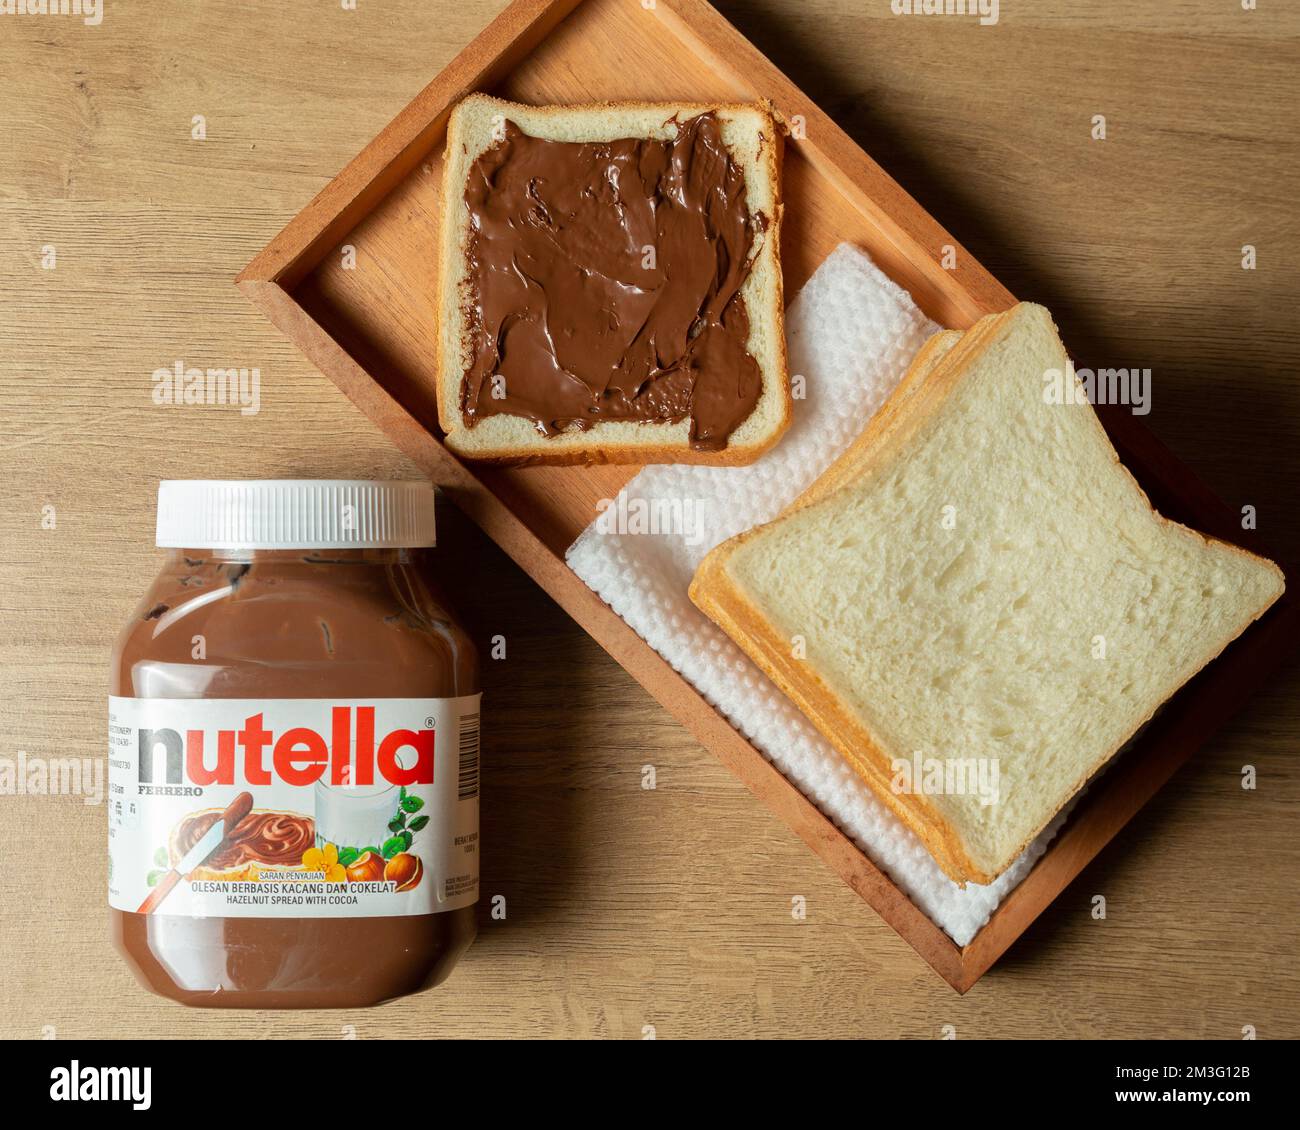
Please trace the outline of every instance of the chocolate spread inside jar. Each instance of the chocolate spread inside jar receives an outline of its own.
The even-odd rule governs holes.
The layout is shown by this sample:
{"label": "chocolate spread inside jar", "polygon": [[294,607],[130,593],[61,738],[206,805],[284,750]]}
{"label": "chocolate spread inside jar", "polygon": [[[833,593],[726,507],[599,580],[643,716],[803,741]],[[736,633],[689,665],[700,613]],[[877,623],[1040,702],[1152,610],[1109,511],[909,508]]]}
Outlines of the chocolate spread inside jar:
{"label": "chocolate spread inside jar", "polygon": [[172,546],[160,574],[115,644],[110,687],[110,899],[114,941],[141,981],[157,993],[190,1005],[262,1008],[354,1007],[372,1004],[441,982],[475,936],[478,871],[478,672],[474,646],[427,583],[416,557],[433,541],[433,490],[427,483],[292,482],[264,483],[164,483],[160,488],[159,544]]}

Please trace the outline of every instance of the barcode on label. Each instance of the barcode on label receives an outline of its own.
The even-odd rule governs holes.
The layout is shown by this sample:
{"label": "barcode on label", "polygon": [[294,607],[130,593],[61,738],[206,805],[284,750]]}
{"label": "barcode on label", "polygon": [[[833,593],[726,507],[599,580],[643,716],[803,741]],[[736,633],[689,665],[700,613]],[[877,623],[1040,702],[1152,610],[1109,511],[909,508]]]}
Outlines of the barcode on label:
{"label": "barcode on label", "polygon": [[480,714],[476,712],[461,716],[459,726],[459,762],[458,799],[466,799],[479,796],[479,730]]}

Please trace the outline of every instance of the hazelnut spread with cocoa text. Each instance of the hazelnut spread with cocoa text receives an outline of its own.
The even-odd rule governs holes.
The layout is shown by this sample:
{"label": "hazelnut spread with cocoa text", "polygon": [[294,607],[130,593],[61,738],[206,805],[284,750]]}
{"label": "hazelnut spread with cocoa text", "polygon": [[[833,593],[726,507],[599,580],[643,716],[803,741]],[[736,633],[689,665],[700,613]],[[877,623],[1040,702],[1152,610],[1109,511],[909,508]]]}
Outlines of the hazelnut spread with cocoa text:
{"label": "hazelnut spread with cocoa text", "polygon": [[478,889],[478,768],[479,688],[474,646],[429,587],[416,553],[434,542],[433,488],[427,483],[292,480],[261,482],[164,482],[159,488],[158,544],[170,549],[165,565],[116,643],[111,674],[109,741],[109,896],[115,942],[142,982],[156,992],[191,1005],[267,1008],[363,1007],[442,981],[474,938]]}
{"label": "hazelnut spread with cocoa text", "polygon": [[678,422],[689,418],[691,447],[716,451],[754,410],[763,387],[760,367],[747,348],[751,323],[741,291],[768,218],[746,206],[745,175],[724,144],[717,114],[708,111],[678,124],[674,138],[632,138],[599,142],[564,142],[531,137],[507,119],[501,139],[474,160],[464,199],[470,216],[465,302],[473,356],[463,380],[460,408],[467,427],[489,415],[508,414],[529,418],[546,436],[606,420]]}

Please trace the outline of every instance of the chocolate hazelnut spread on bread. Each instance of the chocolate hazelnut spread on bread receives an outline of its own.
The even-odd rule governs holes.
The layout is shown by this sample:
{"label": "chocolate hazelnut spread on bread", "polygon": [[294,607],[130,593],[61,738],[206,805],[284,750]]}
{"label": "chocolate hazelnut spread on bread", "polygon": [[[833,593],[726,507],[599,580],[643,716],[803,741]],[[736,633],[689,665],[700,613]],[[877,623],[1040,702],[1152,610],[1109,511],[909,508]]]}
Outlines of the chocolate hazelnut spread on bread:
{"label": "chocolate hazelnut spread on bread", "polygon": [[[314,820],[310,817],[278,812],[261,812],[249,814],[225,835],[219,847],[205,859],[204,866],[218,871],[249,866],[297,866],[304,853],[315,844]],[[185,818],[177,828],[172,849],[178,859],[195,846],[222,815],[218,810]]]}
{"label": "chocolate hazelnut spread on bread", "polygon": [[691,448],[717,452],[754,410],[764,387],[760,367],[747,348],[751,325],[741,289],[749,275],[756,241],[769,220],[747,206],[744,172],[728,152],[717,115],[708,111],[679,123],[674,138],[629,138],[603,142],[568,142],[531,137],[506,119],[501,139],[473,161],[464,196],[471,227],[466,254],[466,319],[472,339],[472,363],[462,380],[460,409],[466,426],[498,413],[526,417],[546,436],[604,421],[689,422]]}
{"label": "chocolate hazelnut spread on bread", "polygon": [[478,865],[478,674],[474,646],[430,588],[414,555],[433,540],[433,493],[428,483],[164,483],[160,489],[159,544],[172,547],[165,565],[116,643],[110,685],[110,901],[115,942],[145,986],[190,1005],[263,1008],[362,1007],[443,980],[475,936]]}

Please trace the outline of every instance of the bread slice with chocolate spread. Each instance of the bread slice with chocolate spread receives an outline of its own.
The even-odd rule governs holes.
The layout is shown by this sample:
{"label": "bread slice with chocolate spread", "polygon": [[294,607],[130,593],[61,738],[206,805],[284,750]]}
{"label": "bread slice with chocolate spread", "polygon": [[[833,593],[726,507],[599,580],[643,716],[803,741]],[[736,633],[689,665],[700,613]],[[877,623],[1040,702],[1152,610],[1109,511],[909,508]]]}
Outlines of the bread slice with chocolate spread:
{"label": "bread slice with chocolate spread", "polygon": [[448,447],[462,458],[499,463],[748,463],[775,444],[791,420],[780,259],[780,138],[775,119],[765,105],[638,103],[533,107],[473,93],[453,109],[447,131],[438,280],[439,420]]}

